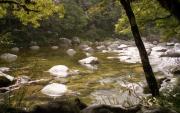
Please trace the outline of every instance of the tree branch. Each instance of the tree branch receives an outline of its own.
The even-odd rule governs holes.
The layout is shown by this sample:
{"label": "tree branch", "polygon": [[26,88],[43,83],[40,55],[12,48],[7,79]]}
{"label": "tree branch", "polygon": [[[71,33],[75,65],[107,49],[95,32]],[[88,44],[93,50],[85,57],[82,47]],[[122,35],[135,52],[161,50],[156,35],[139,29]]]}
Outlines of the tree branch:
{"label": "tree branch", "polygon": [[9,0],[0,0],[0,4],[14,4],[22,8],[28,13],[32,11],[33,12],[39,12],[39,11],[28,8],[25,4],[22,4],[18,2]]}
{"label": "tree branch", "polygon": [[160,4],[161,6],[167,10],[172,14],[180,21],[180,12],[179,14],[180,8],[180,1],[178,0],[157,0]]}

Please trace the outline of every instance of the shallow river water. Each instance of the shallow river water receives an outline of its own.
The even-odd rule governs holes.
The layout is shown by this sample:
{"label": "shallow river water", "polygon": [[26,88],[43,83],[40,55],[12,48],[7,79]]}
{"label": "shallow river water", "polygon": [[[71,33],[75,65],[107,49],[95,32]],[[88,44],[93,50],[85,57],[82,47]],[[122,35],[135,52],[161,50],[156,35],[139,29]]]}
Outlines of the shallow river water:
{"label": "shallow river water", "polygon": [[[37,51],[23,50],[18,53],[17,52],[18,58],[16,61],[11,63],[7,63],[0,61],[0,67],[9,67],[10,71],[6,73],[15,77],[25,76],[29,76],[33,80],[48,79],[45,81],[33,84],[23,86],[19,89],[13,92],[14,102],[22,100],[25,106],[30,106],[48,101],[49,100],[58,99],[57,97],[55,98],[47,96],[41,93],[41,89],[46,85],[50,83],[62,83],[68,86],[68,93],[64,96],[58,98],[62,98],[66,97],[68,98],[75,97],[79,97],[83,101],[89,104],[95,103],[116,104],[121,103],[128,100],[127,95],[131,95],[128,89],[119,84],[126,83],[135,83],[144,82],[144,74],[140,64],[133,64],[123,63],[118,60],[106,59],[110,56],[115,56],[115,54],[95,52],[93,56],[98,57],[99,61],[98,68],[97,70],[90,70],[83,66],[78,63],[78,60],[86,58],[85,54],[77,50],[77,54],[72,57],[68,56],[64,50],[53,50],[45,48],[41,48],[41,50]],[[80,75],[70,76],[66,78],[55,78],[46,71],[52,67],[56,65],[66,65],[68,68],[80,70],[81,74]]]}

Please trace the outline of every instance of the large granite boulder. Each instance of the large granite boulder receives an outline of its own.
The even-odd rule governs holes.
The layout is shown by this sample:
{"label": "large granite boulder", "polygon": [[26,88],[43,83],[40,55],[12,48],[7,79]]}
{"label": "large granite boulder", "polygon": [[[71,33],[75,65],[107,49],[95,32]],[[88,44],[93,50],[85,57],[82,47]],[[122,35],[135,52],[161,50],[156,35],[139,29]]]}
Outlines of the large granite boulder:
{"label": "large granite boulder", "polygon": [[52,46],[51,48],[52,50],[56,50],[60,48],[57,46]]}
{"label": "large granite boulder", "polygon": [[95,70],[97,69],[97,65],[95,65],[99,63],[99,62],[97,57],[89,56],[91,57],[88,57],[78,61],[80,64],[88,68],[88,69]]}
{"label": "large granite boulder", "polygon": [[70,39],[64,38],[59,38],[59,43],[60,41],[59,46],[64,48],[68,48],[72,46],[72,41]]}
{"label": "large granite boulder", "polygon": [[72,44],[75,45],[79,45],[81,42],[79,37],[73,37],[72,40]]}
{"label": "large granite boulder", "polygon": [[66,52],[68,55],[72,57],[73,56],[77,53],[76,52],[74,49],[68,49]]}
{"label": "large granite boulder", "polygon": [[69,75],[68,72],[69,68],[67,66],[63,65],[58,65],[54,66],[48,70],[49,73],[54,76],[59,77],[67,77]]}
{"label": "large granite boulder", "polygon": [[67,86],[63,84],[55,83],[51,83],[53,84],[49,84],[44,87],[41,91],[43,94],[54,97],[60,96],[64,95],[67,91]]}
{"label": "large granite boulder", "polygon": [[18,56],[10,53],[5,53],[1,55],[0,58],[2,60],[8,62],[12,62],[16,60],[17,60]]}
{"label": "large granite boulder", "polygon": [[11,51],[15,53],[18,52],[19,52],[19,48],[18,47],[15,47],[11,48]]}
{"label": "large granite boulder", "polygon": [[29,48],[33,51],[37,51],[41,48],[39,46],[35,45],[36,46],[32,46]]}

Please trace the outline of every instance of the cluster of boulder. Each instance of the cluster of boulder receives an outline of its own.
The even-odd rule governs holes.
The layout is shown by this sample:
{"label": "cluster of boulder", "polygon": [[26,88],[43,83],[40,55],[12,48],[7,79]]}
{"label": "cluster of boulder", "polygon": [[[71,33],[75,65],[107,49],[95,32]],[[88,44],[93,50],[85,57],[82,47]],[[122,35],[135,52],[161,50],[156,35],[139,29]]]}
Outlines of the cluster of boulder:
{"label": "cluster of boulder", "polygon": [[126,108],[119,105],[95,105],[87,106],[85,103],[81,102],[79,98],[76,98],[74,101],[70,100],[52,101],[45,104],[38,105],[33,108],[33,109],[29,111],[20,109],[18,108],[6,107],[0,110],[0,111],[4,112],[5,111],[9,113],[178,113],[174,111],[167,108],[159,107],[152,107],[148,108],[141,106],[143,105],[138,105]]}
{"label": "cluster of boulder", "polygon": [[[158,43],[157,41],[152,43],[148,42],[144,42],[147,53],[148,53],[150,62],[153,68],[154,72],[160,72],[164,76],[160,77],[160,79],[163,78],[163,79],[160,85],[160,91],[164,92],[164,94],[166,94],[170,93],[177,84],[178,81],[176,76],[180,75],[180,43],[172,43],[174,42],[168,43]],[[116,56],[111,56],[107,58],[109,59],[118,59],[122,62],[133,63],[141,63],[141,61],[137,47],[135,46],[133,42],[130,43],[118,41],[113,41],[115,42],[101,43],[101,45],[96,47],[102,52],[116,53]]]}
{"label": "cluster of boulder", "polygon": [[[72,57],[77,54],[76,50],[71,48],[74,45],[78,46],[81,51],[86,55],[86,57],[78,61],[79,64],[88,68],[92,70],[98,70],[97,64],[99,63],[99,59],[96,57],[94,57],[94,51],[105,53],[116,53],[116,56],[111,56],[107,59],[118,59],[122,62],[133,63],[141,63],[141,60],[139,56],[139,52],[133,42],[127,42],[119,40],[115,41],[96,42],[92,47],[92,43],[86,42],[81,43],[80,39],[74,36],[72,40],[65,38],[60,38],[59,41],[61,42],[60,45],[50,47],[52,50],[56,50],[60,48],[66,48],[66,54]],[[167,76],[162,81],[160,91],[167,91],[167,87],[170,93],[178,81],[173,75],[180,75],[180,43],[174,43],[158,44],[158,42],[148,43],[150,42],[145,42],[145,46],[152,66],[155,72],[161,72]],[[81,113],[120,113],[118,112],[127,113],[135,113],[141,109],[138,107],[131,109],[126,109],[109,105],[97,105],[81,109]],[[53,82],[46,85],[41,91],[44,94],[52,97],[56,97],[64,95],[68,92],[68,88],[65,84]],[[56,78],[65,78],[69,76],[81,74],[79,70],[73,70],[64,65],[55,65],[47,71]],[[121,80],[117,82],[122,88],[127,88],[128,90],[122,94],[126,97],[130,90],[135,91],[134,94],[139,94],[139,95],[143,94],[143,85],[145,84],[138,83],[122,82]],[[0,68],[0,88],[9,86],[13,84],[18,82],[18,80],[11,76],[4,73],[10,69],[6,68]],[[29,113],[38,113],[42,112],[45,113],[49,113],[53,111],[55,113],[64,108],[60,108],[66,104],[58,103],[53,104],[47,104],[48,108],[40,107]],[[17,55],[9,53],[5,53],[0,56],[1,60],[8,62],[12,62],[18,59]],[[27,83],[30,81],[28,77],[21,77],[21,83]],[[36,51],[40,49],[36,44],[30,47],[31,50]],[[98,95],[109,94],[104,90],[97,93],[96,91],[94,95]],[[159,113],[162,109],[158,109],[153,111],[147,112],[141,112],[144,113]],[[19,48],[15,47],[10,50],[14,53],[19,51]],[[67,113],[74,113],[74,111],[67,111]],[[135,98],[127,97],[133,100]],[[172,111],[168,113],[173,113]],[[123,97],[121,94],[121,98]],[[67,109],[64,111],[62,113],[66,111]],[[114,93],[114,91],[111,92]]]}

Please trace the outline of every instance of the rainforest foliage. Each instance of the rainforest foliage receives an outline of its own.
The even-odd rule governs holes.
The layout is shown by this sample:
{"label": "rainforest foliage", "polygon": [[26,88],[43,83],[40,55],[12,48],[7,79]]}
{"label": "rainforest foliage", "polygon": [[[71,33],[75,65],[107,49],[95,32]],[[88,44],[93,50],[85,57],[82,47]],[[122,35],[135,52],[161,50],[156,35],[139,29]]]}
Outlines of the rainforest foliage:
{"label": "rainforest foliage", "polygon": [[[36,0],[2,0],[0,3],[0,45],[4,47],[15,46],[27,46],[31,41],[35,41],[42,45],[47,45],[54,44],[58,38],[63,37],[71,38],[77,36],[85,40],[92,40],[94,41],[103,40],[106,38],[117,38],[128,39],[132,37],[130,30],[130,26],[127,18],[119,1],[120,0]],[[134,0],[131,4],[133,10],[135,14],[140,31],[142,36],[150,40],[158,40],[163,41],[172,40],[179,40],[178,38],[180,35],[180,26],[179,22],[170,12],[165,9],[159,4],[157,0]]]}

